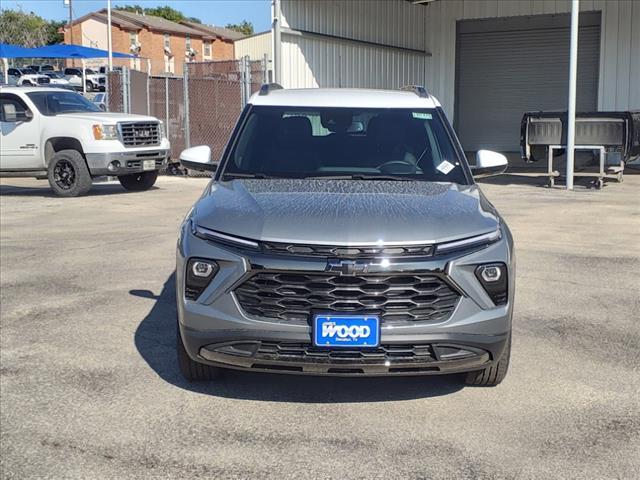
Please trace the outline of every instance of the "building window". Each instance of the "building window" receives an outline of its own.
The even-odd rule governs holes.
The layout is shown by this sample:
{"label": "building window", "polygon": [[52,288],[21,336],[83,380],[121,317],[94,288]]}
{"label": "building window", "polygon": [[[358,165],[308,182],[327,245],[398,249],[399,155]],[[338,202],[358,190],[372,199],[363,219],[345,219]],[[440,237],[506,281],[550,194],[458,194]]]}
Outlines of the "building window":
{"label": "building window", "polygon": [[187,34],[185,38],[186,50],[190,50],[191,48],[191,40],[190,35]]}
{"label": "building window", "polygon": [[170,50],[170,35],[167,33],[165,33],[164,36],[164,47],[166,50]]}
{"label": "building window", "polygon": [[135,32],[131,32],[129,33],[130,39],[130,47],[131,47],[135,48],[138,42],[138,34]]}
{"label": "building window", "polygon": [[204,56],[209,57],[211,57],[211,42],[205,42],[204,45]]}

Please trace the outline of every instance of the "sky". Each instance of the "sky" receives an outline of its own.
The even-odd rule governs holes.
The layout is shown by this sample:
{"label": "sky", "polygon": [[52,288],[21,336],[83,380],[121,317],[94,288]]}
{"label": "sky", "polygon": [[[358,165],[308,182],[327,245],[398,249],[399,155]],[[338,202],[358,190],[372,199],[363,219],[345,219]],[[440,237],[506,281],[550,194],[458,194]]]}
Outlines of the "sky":
{"label": "sky", "polygon": [[[256,32],[264,31],[270,29],[270,0],[175,0],[171,1],[161,0],[112,0],[112,6],[120,5],[135,4],[147,7],[163,6],[167,5],[179,10],[189,17],[197,17],[207,24],[223,26],[229,23],[238,23],[245,19],[253,23]],[[63,0],[0,0],[1,9],[15,9],[20,8],[24,11],[31,11],[48,20],[67,20],[69,14]],[[107,7],[107,0],[72,0],[74,19],[92,11]]]}

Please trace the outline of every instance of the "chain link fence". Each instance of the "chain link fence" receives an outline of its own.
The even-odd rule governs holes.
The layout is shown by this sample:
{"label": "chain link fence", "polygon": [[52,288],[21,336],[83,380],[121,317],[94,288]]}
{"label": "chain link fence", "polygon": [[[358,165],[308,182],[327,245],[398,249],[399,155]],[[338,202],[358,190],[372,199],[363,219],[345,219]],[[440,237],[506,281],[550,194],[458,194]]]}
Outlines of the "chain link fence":
{"label": "chain link fence", "polygon": [[[238,117],[252,93],[256,92],[267,79],[267,61],[251,61],[246,57],[240,60],[185,63],[184,77],[150,76],[145,72],[124,68],[108,73],[108,111],[152,115],[163,121],[171,144],[171,158],[176,162],[181,151],[191,146],[206,145],[211,147],[213,158],[220,158]],[[194,175],[210,175],[194,172],[189,172]]]}

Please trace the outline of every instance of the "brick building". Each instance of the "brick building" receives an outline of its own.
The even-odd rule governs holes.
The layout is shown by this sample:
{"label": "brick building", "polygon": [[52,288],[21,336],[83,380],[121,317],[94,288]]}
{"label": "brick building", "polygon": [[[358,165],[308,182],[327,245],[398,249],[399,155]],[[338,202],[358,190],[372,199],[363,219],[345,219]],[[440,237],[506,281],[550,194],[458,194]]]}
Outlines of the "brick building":
{"label": "brick building", "polygon": [[[177,23],[159,17],[116,10],[112,10],[112,46],[114,51],[126,53],[135,53],[143,58],[132,60],[118,60],[115,64],[125,65],[132,68],[147,70],[147,59],[150,60],[152,74],[169,74],[182,75],[184,63],[189,61],[230,60],[234,59],[234,40],[242,38],[242,34],[226,29],[189,22]],[[107,50],[107,13],[104,9],[86,15],[75,20],[72,25],[72,33],[67,25],[64,30],[65,43],[73,43]],[[95,59],[87,62],[88,67],[96,68],[106,64],[106,59]]]}

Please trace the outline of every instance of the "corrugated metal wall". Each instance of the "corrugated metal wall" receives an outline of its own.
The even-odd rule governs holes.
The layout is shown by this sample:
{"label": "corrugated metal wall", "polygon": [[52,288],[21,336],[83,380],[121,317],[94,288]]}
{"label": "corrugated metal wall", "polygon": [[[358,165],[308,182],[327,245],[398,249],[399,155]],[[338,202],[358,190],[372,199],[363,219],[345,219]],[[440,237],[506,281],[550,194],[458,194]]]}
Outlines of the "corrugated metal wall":
{"label": "corrugated metal wall", "polygon": [[395,88],[409,84],[420,84],[424,83],[425,54],[399,51],[372,46],[317,37],[290,35],[283,35],[283,75],[283,85],[289,87],[315,87],[322,86],[380,88]]}
{"label": "corrugated metal wall", "polygon": [[251,60],[262,60],[264,55],[267,54],[269,60],[271,60],[272,40],[271,32],[269,31],[235,41],[234,44],[235,56],[237,60],[248,55]]}
{"label": "corrugated metal wall", "polygon": [[[358,50],[349,51],[338,42],[283,35],[283,83],[289,87],[336,86],[343,82],[345,86],[369,86],[393,88],[403,83],[424,83],[442,103],[449,116],[453,118],[455,91],[456,21],[466,19],[526,15],[565,13],[570,12],[571,0],[440,0],[424,5],[414,5],[404,0],[282,0],[283,26],[298,30],[304,30],[431,52],[431,56],[424,56],[424,74],[419,76],[420,60],[414,69],[409,66],[413,57],[403,58],[393,51],[363,52],[370,47],[358,46]],[[601,57],[599,74],[598,105],[600,110],[640,109],[640,0],[581,0],[581,11],[602,11]]]}

